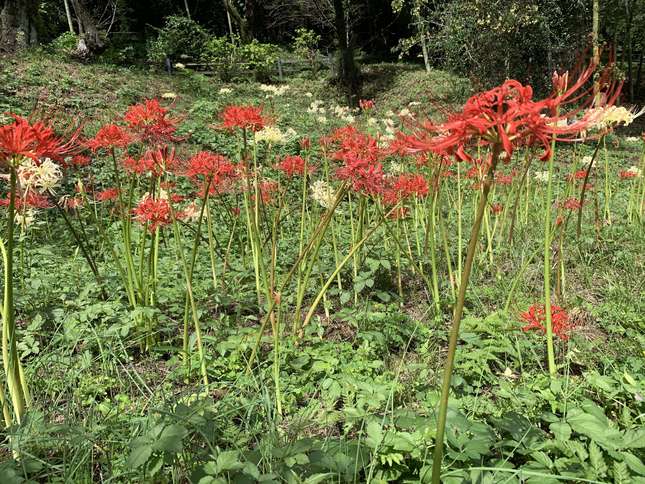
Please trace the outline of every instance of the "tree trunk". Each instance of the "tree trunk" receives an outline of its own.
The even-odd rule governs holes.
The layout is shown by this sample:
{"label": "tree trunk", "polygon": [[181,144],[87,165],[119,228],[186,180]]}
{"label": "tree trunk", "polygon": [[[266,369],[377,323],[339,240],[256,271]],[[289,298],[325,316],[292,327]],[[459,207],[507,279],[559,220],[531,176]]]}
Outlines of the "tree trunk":
{"label": "tree trunk", "polygon": [[33,0],[4,0],[0,5],[2,5],[0,12],[0,50],[10,52],[14,52],[26,48],[27,46],[36,44],[38,40],[35,19],[38,9],[37,1]]}
{"label": "tree trunk", "polygon": [[240,13],[236,7],[231,0],[223,0],[225,8],[228,14],[233,20],[239,29],[240,33],[240,38],[242,42],[246,43],[251,41],[252,39],[249,28],[248,20],[243,16]]}
{"label": "tree trunk", "polygon": [[353,49],[349,40],[349,31],[346,27],[345,20],[345,12],[343,0],[333,0],[335,19],[335,26],[337,39],[339,46],[339,79],[346,93],[348,106],[357,106],[360,96],[360,82],[357,68],[354,59],[354,54]]}
{"label": "tree trunk", "polygon": [[633,16],[633,9],[630,0],[626,0],[625,5],[627,18],[626,31],[626,39],[627,59],[628,89],[630,98],[630,102],[634,102],[634,89],[633,66],[633,62],[632,58],[633,54],[632,30]]}
{"label": "tree trunk", "polygon": [[187,16],[187,17],[190,21],[191,18],[190,9],[189,10],[188,0],[184,0],[184,4]]}
{"label": "tree trunk", "polygon": [[102,38],[90,8],[90,0],[71,0],[79,26],[79,41],[77,47],[76,54],[81,57],[88,57],[103,50],[105,44]]}
{"label": "tree trunk", "polygon": [[68,0],[64,0],[64,4],[69,30],[71,33],[75,33],[75,31],[71,14],[71,12]]}

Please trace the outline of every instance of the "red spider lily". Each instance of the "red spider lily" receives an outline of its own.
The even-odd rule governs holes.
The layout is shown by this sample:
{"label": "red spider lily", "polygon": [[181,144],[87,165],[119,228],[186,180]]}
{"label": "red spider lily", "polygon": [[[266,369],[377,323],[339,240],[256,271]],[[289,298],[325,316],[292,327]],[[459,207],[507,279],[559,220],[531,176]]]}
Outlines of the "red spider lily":
{"label": "red spider lily", "polygon": [[[277,182],[272,180],[265,180],[260,182],[259,188],[260,198],[263,204],[270,204],[274,200],[273,195],[279,186]],[[255,200],[255,195],[253,195],[251,200]]]}
{"label": "red spider lily", "polygon": [[[15,210],[21,210],[25,208],[31,208],[42,209],[51,208],[53,205],[46,196],[37,192],[29,191],[23,196],[16,196],[15,201]],[[0,206],[8,206],[10,201],[8,194],[7,197],[0,200]]]}
{"label": "red spider lily", "polygon": [[311,147],[311,139],[307,137],[305,137],[301,139],[299,143],[301,150],[309,150]]}
{"label": "red spider lily", "polygon": [[625,180],[636,178],[639,176],[639,173],[635,171],[631,170],[623,170],[619,171],[618,175],[620,179]]}
{"label": "red spider lily", "polygon": [[299,176],[303,176],[305,174],[305,170],[309,174],[315,171],[315,167],[308,166],[305,160],[300,156],[294,156],[288,155],[279,163],[275,165],[275,168],[283,172],[286,176],[290,178],[296,175]]}
{"label": "red spider lily", "polygon": [[580,180],[584,180],[586,177],[586,171],[585,169],[581,169],[569,174],[567,177],[567,181],[572,182],[570,181]]}
{"label": "red spider lily", "polygon": [[46,157],[59,161],[71,154],[77,149],[78,130],[66,141],[56,136],[53,130],[41,122],[31,124],[25,118],[12,114],[15,122],[0,127],[0,161],[4,162],[14,157],[25,158],[32,158],[37,164],[40,158]]}
{"label": "red spider lily", "polygon": [[158,228],[169,224],[172,222],[171,217],[170,206],[168,200],[160,198],[158,200],[151,197],[146,197],[132,210],[135,220],[136,220],[143,225],[147,225],[148,230],[151,232],[155,232]]}
{"label": "red spider lily", "polygon": [[410,212],[410,211],[409,207],[407,207],[401,206],[403,207],[398,207],[396,208],[388,214],[388,218],[393,220],[402,219],[408,216]]}
{"label": "red spider lily", "polygon": [[147,151],[138,159],[127,157],[123,160],[123,164],[126,171],[139,175],[150,174],[156,176],[160,176],[165,173],[175,170],[182,162],[177,158],[175,148],[163,147]]}
{"label": "red spider lily", "polygon": [[237,128],[256,132],[262,130],[267,123],[267,121],[262,115],[262,107],[229,105],[225,108],[221,116],[222,118],[222,127],[226,129],[232,130]]}
{"label": "red spider lily", "polygon": [[[546,329],[545,324],[546,318],[544,306],[539,304],[535,304],[529,307],[528,311],[520,314],[521,319],[528,324],[521,329],[527,331],[536,329],[546,333]],[[568,340],[570,330],[572,329],[567,312],[562,308],[556,305],[551,305],[552,325],[553,333],[563,340]]]}
{"label": "red spider lily", "polygon": [[495,183],[499,185],[511,185],[516,174],[515,170],[509,174],[505,174],[501,172],[496,172],[495,175]]}
{"label": "red spider lily", "polygon": [[[459,160],[470,161],[471,157],[467,151],[468,146],[500,144],[507,155],[506,159],[510,160],[516,146],[541,145],[544,149],[542,160],[550,158],[552,140],[569,141],[578,139],[578,135],[590,126],[599,114],[591,110],[582,111],[593,103],[595,97],[591,88],[583,88],[593,75],[596,66],[592,64],[585,69],[573,85],[568,86],[568,75],[554,76],[555,92],[546,99],[534,101],[532,88],[511,79],[498,87],[471,97],[461,112],[450,116],[446,122],[437,125],[428,120],[419,124],[413,136],[398,135],[408,146],[408,152],[428,151],[455,156]],[[617,100],[621,85],[607,80],[609,69],[600,76],[601,85],[605,89],[602,98],[605,105],[611,105]],[[562,112],[565,105],[576,103],[581,105],[568,112]]]}
{"label": "red spider lily", "polygon": [[70,161],[71,165],[78,167],[81,167],[89,165],[92,159],[88,156],[82,155],[76,155],[72,157],[71,156]]}
{"label": "red spider lily", "polygon": [[160,144],[178,141],[180,138],[175,137],[176,127],[178,120],[169,117],[169,113],[167,108],[162,107],[157,99],[148,99],[142,103],[131,106],[124,115],[124,119],[130,128],[137,136],[140,141],[155,144]]}
{"label": "red spider lily", "polygon": [[84,205],[85,201],[84,197],[77,196],[75,197],[62,197],[59,203],[64,207],[71,210],[76,209]]}
{"label": "red spider lily", "polygon": [[581,201],[574,197],[572,197],[565,200],[561,203],[561,207],[568,210],[574,211],[579,210],[582,206]]}
{"label": "red spider lily", "polygon": [[499,203],[493,203],[490,208],[492,214],[496,215],[501,213],[502,212],[504,208],[503,204]]}
{"label": "red spider lily", "polygon": [[337,145],[337,150],[333,153],[332,158],[342,161],[343,165],[335,172],[338,179],[350,181],[354,190],[365,194],[372,195],[381,192],[384,186],[384,176],[382,164],[378,161],[384,153],[378,147],[376,139],[359,131],[351,125],[336,130],[329,136],[320,140],[325,145]]}
{"label": "red spider lily", "polygon": [[227,158],[222,155],[206,151],[202,151],[193,156],[188,162],[188,167],[185,175],[191,178],[201,177],[208,178],[212,177],[212,185],[218,185],[224,181],[224,179],[233,178],[236,176],[236,167]]}
{"label": "red spider lily", "polygon": [[95,199],[97,202],[112,201],[117,199],[119,195],[119,189],[115,187],[111,187],[98,192],[95,195]]}
{"label": "red spider lily", "polygon": [[386,204],[393,205],[404,200],[415,196],[420,197],[426,197],[429,191],[427,182],[423,176],[412,174],[401,174],[390,182],[389,186],[383,191],[383,199]]}
{"label": "red spider lily", "polygon": [[373,109],[375,106],[375,102],[372,100],[368,100],[362,99],[360,100],[359,101],[359,105],[361,109],[361,110],[366,111]]}
{"label": "red spider lily", "polygon": [[117,125],[113,124],[109,124],[100,128],[95,137],[87,142],[86,144],[91,150],[95,152],[102,148],[105,149],[126,148],[133,140],[130,134],[127,133],[124,129]]}
{"label": "red spider lily", "polygon": [[237,217],[240,215],[241,211],[242,210],[238,207],[231,207],[230,212],[233,216]]}

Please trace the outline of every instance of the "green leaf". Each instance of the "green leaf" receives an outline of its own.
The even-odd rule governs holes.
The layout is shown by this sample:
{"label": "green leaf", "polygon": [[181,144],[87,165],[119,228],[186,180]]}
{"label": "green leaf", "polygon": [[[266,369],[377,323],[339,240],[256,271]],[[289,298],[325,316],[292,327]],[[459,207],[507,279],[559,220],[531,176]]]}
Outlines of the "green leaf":
{"label": "green leaf", "polygon": [[614,450],[618,448],[622,439],[622,435],[620,431],[609,426],[609,421],[604,415],[600,416],[594,411],[594,414],[586,412],[580,408],[576,407],[568,411],[567,422],[575,432],[586,436],[600,445],[609,450]]}
{"label": "green leaf", "polygon": [[332,473],[319,473],[309,476],[304,482],[304,484],[319,484],[317,483],[332,481],[332,478],[336,475]]}
{"label": "green leaf", "polygon": [[366,443],[370,448],[375,449],[379,446],[383,439],[383,433],[382,428],[380,424],[376,422],[370,422],[367,426],[367,434]]}
{"label": "green leaf", "polygon": [[624,461],[629,468],[633,471],[642,476],[645,476],[645,466],[641,460],[636,456],[630,453],[626,452],[621,452]]}
{"label": "green leaf", "polygon": [[241,469],[243,467],[243,463],[239,459],[239,455],[237,451],[224,451],[219,453],[216,460],[216,473],[226,472],[225,471]]}
{"label": "green leaf", "polygon": [[178,453],[182,451],[182,439],[189,433],[183,426],[176,424],[165,426],[159,436],[157,441],[153,445],[155,450],[157,450],[169,453]]}
{"label": "green leaf", "polygon": [[614,482],[617,484],[626,484],[632,482],[630,473],[625,462],[620,462],[614,461],[613,468],[613,472]]}
{"label": "green leaf", "polygon": [[570,425],[564,422],[556,422],[551,424],[550,424],[549,428],[554,435],[556,440],[563,441],[567,441],[570,439],[572,431]]}
{"label": "green leaf", "polygon": [[136,447],[132,450],[128,458],[127,462],[127,466],[132,469],[138,468],[145,464],[149,459],[152,453],[152,448],[149,444],[145,444]]}

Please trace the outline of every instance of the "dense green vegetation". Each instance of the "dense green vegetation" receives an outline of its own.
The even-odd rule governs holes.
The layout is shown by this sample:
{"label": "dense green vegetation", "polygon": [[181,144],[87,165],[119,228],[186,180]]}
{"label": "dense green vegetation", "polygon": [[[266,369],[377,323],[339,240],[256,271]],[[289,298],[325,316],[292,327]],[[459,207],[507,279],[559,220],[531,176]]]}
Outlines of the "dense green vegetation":
{"label": "dense green vegetation", "polygon": [[[327,279],[360,238],[354,230],[375,231],[341,270],[304,327],[292,317],[300,285],[270,286],[283,305],[279,330],[261,326],[274,309],[260,290],[254,268],[252,231],[244,225],[244,196],[232,192],[208,200],[210,230],[187,221],[159,229],[154,303],[132,305],[114,260],[121,229],[117,206],[97,202],[94,195],[84,207],[37,209],[32,222],[17,229],[14,268],[18,349],[33,399],[22,423],[2,430],[0,482],[303,482],[430,482],[443,368],[457,281],[479,192],[460,163],[452,164],[442,184],[441,197],[427,196],[405,202],[410,214],[393,220],[382,215],[388,208],[375,198],[354,194],[342,198],[304,288],[303,317]],[[449,406],[442,483],[645,482],[645,352],[642,177],[626,178],[619,173],[643,165],[644,140],[619,133],[559,147],[554,162],[554,198],[545,202],[546,186],[538,180],[548,163],[535,159],[524,179],[521,171],[527,150],[518,150],[511,163],[498,169],[512,184],[499,180],[490,195],[465,304]],[[61,127],[78,118],[88,140],[106,123],[119,122],[129,106],[158,97],[178,121],[177,155],[185,161],[201,149],[217,152],[240,164],[241,135],[222,129],[221,113],[229,105],[261,105],[275,126],[296,131],[286,143],[253,148],[267,180],[281,183],[272,201],[262,199],[261,248],[276,251],[275,278],[284,277],[298,258],[300,229],[311,235],[326,210],[310,198],[313,181],[333,178],[335,163],[319,140],[349,121],[376,137],[405,127],[415,117],[439,116],[446,107],[457,109],[473,93],[469,82],[440,71],[399,64],[363,65],[363,95],[376,103],[359,113],[333,108],[345,99],[333,84],[305,73],[287,78],[288,91],[278,96],[256,81],[231,82],[181,69],[170,76],[136,68],[66,62],[41,52],[7,59],[0,72],[0,110],[54,120]],[[543,298],[544,210],[553,202],[554,235],[551,248],[556,302],[569,314],[568,339],[555,338],[556,375],[549,375],[544,333],[523,330],[522,312]],[[88,194],[114,185],[110,152],[95,152],[89,166],[67,171],[51,199],[75,198],[79,179]],[[576,214],[562,204],[578,194],[580,179],[568,179],[598,151],[580,236],[576,234]],[[192,292],[201,329],[200,343],[188,316],[188,298],[176,242],[183,241],[180,252],[188,259],[197,236]],[[382,162],[388,177],[407,170],[425,176],[431,186],[438,178],[435,165],[417,166],[414,158],[389,156]],[[306,182],[282,175],[274,165],[288,154],[305,156],[317,168]],[[144,228],[134,228],[136,263],[153,253]],[[81,234],[102,276],[98,282],[65,219]],[[508,241],[511,206],[520,193],[513,241]],[[197,190],[178,176],[177,192],[189,197]],[[137,181],[137,201],[148,188],[143,177]],[[189,340],[182,340],[186,317],[191,324]],[[302,148],[306,136],[313,148]]]}

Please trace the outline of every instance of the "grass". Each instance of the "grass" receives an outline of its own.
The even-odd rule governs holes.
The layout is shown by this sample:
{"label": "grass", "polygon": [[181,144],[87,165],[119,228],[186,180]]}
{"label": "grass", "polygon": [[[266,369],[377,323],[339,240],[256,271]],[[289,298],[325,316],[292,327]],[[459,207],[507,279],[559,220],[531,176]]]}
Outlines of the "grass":
{"label": "grass", "polygon": [[[135,313],[119,292],[117,274],[105,272],[111,295],[104,302],[77,248],[54,213],[44,210],[20,242],[17,299],[20,349],[35,400],[24,425],[5,431],[0,472],[1,482],[428,482],[440,385],[452,301],[444,254],[439,250],[441,313],[436,315],[429,292],[414,271],[403,271],[404,299],[399,299],[391,268],[395,265],[393,250],[384,250],[385,234],[367,241],[357,304],[332,291],[312,322],[299,342],[285,337],[280,351],[283,416],[278,416],[273,393],[273,344],[268,332],[261,342],[258,360],[249,374],[245,371],[262,314],[256,300],[252,268],[239,261],[231,262],[228,290],[213,291],[206,253],[199,256],[194,284],[202,321],[211,386],[206,391],[199,383],[199,362],[194,359],[191,377],[187,378],[180,350],[184,292],[170,234],[161,239],[159,308],[156,313],[158,346],[141,353]],[[545,348],[542,335],[520,331],[519,313],[542,296],[540,208],[532,200],[527,223],[518,226],[515,245],[509,251],[495,242],[493,264],[483,255],[472,277],[460,338],[447,435],[444,482],[645,482],[645,393],[643,261],[645,234],[641,225],[624,219],[628,193],[613,175],[612,222],[597,237],[588,211],[582,238],[567,240],[565,299],[576,324],[571,340],[555,343],[561,376],[550,379],[545,366]],[[211,128],[224,106],[231,103],[266,103],[282,127],[294,127],[298,133],[316,139],[341,123],[330,114],[325,126],[306,111],[313,99],[324,99],[329,107],[337,100],[325,80],[292,79],[287,97],[268,101],[256,83],[230,85],[196,74],[182,73],[172,76],[141,70],[67,63],[41,54],[5,60],[0,75],[0,108],[22,114],[35,110],[46,116],[87,118],[85,129],[89,134],[141,99],[176,93],[174,112],[186,114],[180,132],[191,136],[188,146],[234,152],[232,137]],[[376,100],[379,115],[420,101],[424,107],[458,102],[470,93],[467,84],[439,71],[429,75],[408,66],[367,65],[365,93]],[[609,141],[612,173],[639,163],[643,145],[614,135]],[[561,179],[570,169],[573,150],[564,150],[556,166]],[[334,265],[331,250],[321,255],[321,274]],[[105,180],[107,167],[98,163],[92,168],[97,181]],[[440,208],[446,220],[456,221],[449,202]],[[448,245],[456,246],[455,226],[449,225]],[[13,460],[7,435],[23,457]],[[492,202],[505,202],[503,188],[498,188]],[[340,241],[350,240],[348,227],[339,231]],[[286,255],[296,245],[289,239],[283,241]],[[351,287],[352,273],[343,271],[343,282]],[[466,199],[464,218],[469,221],[471,199]],[[590,144],[578,147],[584,155],[592,152]]]}

